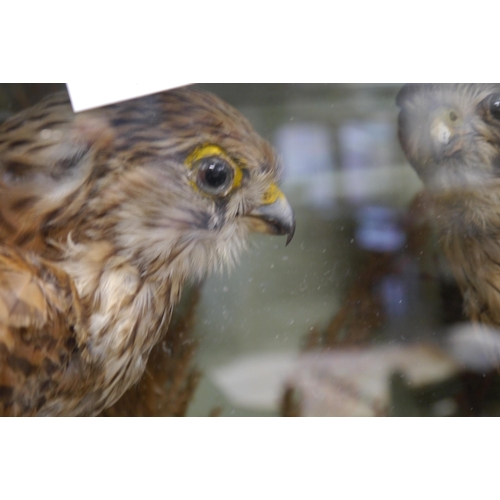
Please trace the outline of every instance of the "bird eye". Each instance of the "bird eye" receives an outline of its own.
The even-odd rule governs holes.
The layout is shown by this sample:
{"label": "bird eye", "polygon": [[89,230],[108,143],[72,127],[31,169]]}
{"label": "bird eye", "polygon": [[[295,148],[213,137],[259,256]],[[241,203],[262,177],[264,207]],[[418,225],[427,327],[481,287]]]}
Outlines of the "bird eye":
{"label": "bird eye", "polygon": [[489,109],[492,116],[496,119],[500,120],[500,94],[496,93],[498,94],[494,94],[489,97]]}
{"label": "bird eye", "polygon": [[198,187],[209,194],[218,195],[226,195],[232,186],[233,185],[234,173],[230,165],[223,159],[216,157],[208,157],[198,160],[194,165],[197,169],[197,183]]}

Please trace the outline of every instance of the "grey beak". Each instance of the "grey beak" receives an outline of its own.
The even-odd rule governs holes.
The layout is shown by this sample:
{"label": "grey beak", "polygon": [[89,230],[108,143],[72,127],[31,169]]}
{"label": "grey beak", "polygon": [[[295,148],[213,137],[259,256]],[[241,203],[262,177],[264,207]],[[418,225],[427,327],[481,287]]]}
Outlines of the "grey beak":
{"label": "grey beak", "polygon": [[264,204],[251,211],[248,216],[252,218],[252,227],[254,231],[263,233],[281,235],[288,235],[286,245],[288,245],[293,238],[296,226],[294,213],[290,205],[280,190],[279,195],[274,202]]}

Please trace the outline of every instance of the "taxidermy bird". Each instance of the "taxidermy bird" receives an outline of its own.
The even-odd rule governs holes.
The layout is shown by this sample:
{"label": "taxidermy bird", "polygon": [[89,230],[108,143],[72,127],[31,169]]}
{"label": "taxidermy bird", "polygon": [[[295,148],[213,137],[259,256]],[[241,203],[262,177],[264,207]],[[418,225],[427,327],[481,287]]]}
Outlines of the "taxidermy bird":
{"label": "taxidermy bird", "polygon": [[397,97],[397,103],[400,108],[399,119],[399,138],[405,154],[425,185],[433,221],[437,229],[441,243],[464,298],[465,312],[474,321],[500,327],[500,84],[409,84],[402,88]]}
{"label": "taxidermy bird", "polygon": [[280,171],[276,155],[270,145],[256,133],[240,113],[211,94],[188,89],[178,89],[74,115],[66,94],[57,94],[7,120],[0,128],[0,415],[96,415],[114,403],[129,387],[140,379],[152,347],[159,342],[186,280],[196,280],[219,268],[231,265],[244,247],[249,231],[293,235],[295,224],[292,210],[278,186]]}

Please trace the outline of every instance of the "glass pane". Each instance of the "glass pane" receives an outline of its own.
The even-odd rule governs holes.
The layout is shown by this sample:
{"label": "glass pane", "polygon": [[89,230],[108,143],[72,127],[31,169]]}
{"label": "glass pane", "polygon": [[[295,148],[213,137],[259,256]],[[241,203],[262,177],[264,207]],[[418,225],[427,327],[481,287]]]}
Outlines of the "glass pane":
{"label": "glass pane", "polygon": [[[165,99],[156,95],[74,115],[60,107],[32,108],[46,96],[65,91],[64,84],[1,84],[0,93],[0,169],[2,194],[0,227],[5,261],[3,272],[4,333],[0,333],[0,410],[7,414],[101,413],[108,415],[275,416],[497,415],[500,395],[497,370],[498,335],[495,324],[497,227],[486,211],[495,209],[498,157],[500,92],[496,86],[406,86],[395,103],[403,84],[196,84]],[[168,305],[177,301],[169,277],[139,300],[145,282],[169,269],[194,275],[202,254],[197,230],[224,241],[231,202],[241,196],[239,211],[268,207],[282,198],[278,194],[268,203],[246,194],[258,175],[249,166],[254,158],[240,145],[258,140],[231,113],[215,121],[212,100],[205,115],[199,114],[189,92],[210,92],[242,114],[260,136],[273,145],[283,168],[279,186],[295,213],[296,229],[290,244],[284,235],[248,234],[248,247],[230,271],[210,273],[206,280],[188,279],[167,333]],[[52,354],[54,339],[43,347],[33,347],[31,335],[64,331],[65,355]],[[68,364],[95,382],[62,390],[61,381]],[[156,296],[161,303],[145,329],[134,326],[152,307]],[[130,388],[121,399],[101,395],[116,383]],[[75,401],[60,411],[55,401],[62,392],[75,394]],[[183,242],[183,251],[167,258],[158,247]],[[267,216],[266,231],[292,232]],[[99,291],[82,298],[93,281],[103,284]],[[122,346],[110,355],[108,349],[123,333]],[[78,334],[66,323],[71,315],[77,315]],[[273,178],[260,190],[274,197]],[[33,379],[40,396],[24,392]],[[148,305],[143,309],[126,309],[141,299]],[[150,329],[156,336],[149,346],[144,338]],[[442,199],[448,196],[436,213],[433,203]],[[477,270],[463,278],[460,269]],[[62,297],[77,293],[66,305]],[[275,170],[260,159],[259,167]],[[86,338],[92,328],[101,333]],[[11,311],[23,306],[20,317]],[[150,353],[145,375],[139,380]]]}

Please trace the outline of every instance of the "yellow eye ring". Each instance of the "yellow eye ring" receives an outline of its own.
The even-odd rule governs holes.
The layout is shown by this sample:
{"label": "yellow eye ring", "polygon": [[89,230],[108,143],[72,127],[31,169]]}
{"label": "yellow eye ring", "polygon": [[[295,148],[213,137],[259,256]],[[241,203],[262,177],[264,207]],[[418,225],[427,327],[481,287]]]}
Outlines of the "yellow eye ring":
{"label": "yellow eye ring", "polygon": [[223,149],[218,146],[209,144],[200,147],[194,150],[187,158],[185,162],[190,171],[191,184],[195,187],[210,195],[225,196],[241,185],[243,174],[242,168],[238,165],[227,155]]}

